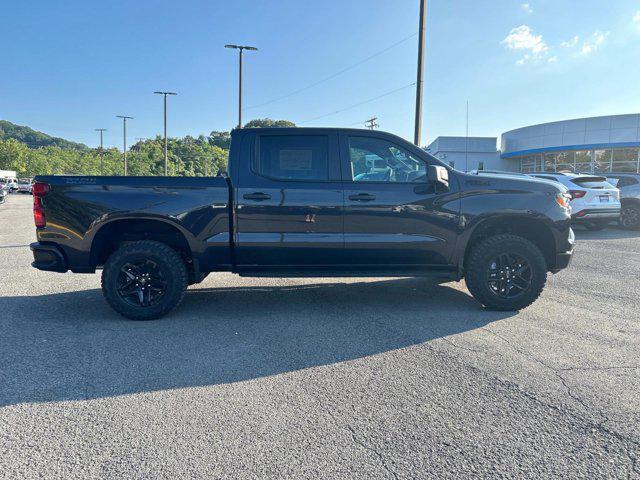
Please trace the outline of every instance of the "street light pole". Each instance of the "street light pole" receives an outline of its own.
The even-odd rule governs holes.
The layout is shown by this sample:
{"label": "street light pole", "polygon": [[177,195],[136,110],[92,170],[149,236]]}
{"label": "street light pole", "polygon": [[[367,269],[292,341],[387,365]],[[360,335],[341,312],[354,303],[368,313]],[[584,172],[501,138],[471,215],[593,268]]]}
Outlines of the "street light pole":
{"label": "street light pole", "polygon": [[154,94],[159,94],[164,96],[164,175],[167,176],[168,174],[168,155],[167,132],[167,95],[177,95],[177,93],[173,92],[155,91]]}
{"label": "street light pole", "polygon": [[238,128],[242,128],[242,85],[243,55],[243,51],[246,50],[257,51],[258,49],[252,46],[245,46],[230,44],[226,44],[225,48],[235,49],[239,50],[239,84],[238,93],[239,97],[238,104]]}
{"label": "street light pole", "polygon": [[418,147],[420,144],[421,134],[422,112],[423,77],[424,69],[424,55],[425,33],[426,9],[426,0],[420,0],[419,40],[418,49],[417,77],[416,88],[415,128],[414,135],[414,144]]}
{"label": "street light pole", "polygon": [[107,129],[102,128],[94,129],[100,133],[100,174],[103,175],[104,173],[103,151],[103,132],[107,131]]}
{"label": "street light pole", "polygon": [[124,165],[124,176],[127,176],[128,172],[127,163],[127,152],[126,131],[126,127],[127,119],[133,119],[133,117],[126,116],[122,115],[118,115],[115,117],[124,119],[123,120],[123,143]]}

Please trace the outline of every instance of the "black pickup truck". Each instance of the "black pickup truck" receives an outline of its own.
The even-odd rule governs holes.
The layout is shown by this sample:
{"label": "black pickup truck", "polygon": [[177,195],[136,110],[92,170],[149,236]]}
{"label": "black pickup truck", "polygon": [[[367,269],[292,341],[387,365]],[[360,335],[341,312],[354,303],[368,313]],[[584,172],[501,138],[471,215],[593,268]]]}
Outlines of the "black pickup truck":
{"label": "black pickup truck", "polygon": [[33,188],[37,243],[31,244],[36,268],[49,271],[91,273],[102,267],[102,288],[108,304],[125,317],[140,320],[158,318],[180,304],[188,285],[200,282],[209,272],[226,271],[246,276],[429,276],[445,281],[465,279],[469,290],[479,302],[490,309],[517,310],[530,304],[541,294],[548,272],[556,272],[568,266],[575,244],[570,224],[570,209],[565,188],[553,182],[505,175],[470,175],[452,169],[421,149],[396,136],[381,131],[318,128],[234,129],[227,173],[208,178],[39,176]]}

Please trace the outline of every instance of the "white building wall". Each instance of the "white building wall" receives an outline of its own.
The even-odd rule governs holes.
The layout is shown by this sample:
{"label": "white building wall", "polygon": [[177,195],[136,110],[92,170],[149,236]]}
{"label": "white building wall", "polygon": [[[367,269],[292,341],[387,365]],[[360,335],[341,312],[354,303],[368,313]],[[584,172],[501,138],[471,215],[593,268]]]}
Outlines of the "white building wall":
{"label": "white building wall", "polygon": [[586,145],[603,144],[628,143],[640,142],[640,114],[621,115],[575,119],[548,123],[520,128],[503,133],[501,139],[501,149],[503,154],[507,154],[522,151],[546,148],[567,147]]}
{"label": "white building wall", "polygon": [[482,162],[483,170],[490,170],[513,171],[517,170],[517,165],[513,166],[515,162],[501,158],[496,148],[497,144],[497,137],[439,137],[427,147],[427,151],[437,158],[459,170],[474,170],[479,169]]}

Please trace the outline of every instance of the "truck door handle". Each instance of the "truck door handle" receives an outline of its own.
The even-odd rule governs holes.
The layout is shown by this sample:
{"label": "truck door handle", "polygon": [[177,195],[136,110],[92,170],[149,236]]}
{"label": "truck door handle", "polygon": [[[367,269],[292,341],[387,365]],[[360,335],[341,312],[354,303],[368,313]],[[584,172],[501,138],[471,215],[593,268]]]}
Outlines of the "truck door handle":
{"label": "truck door handle", "polygon": [[376,196],[371,194],[363,193],[353,195],[349,195],[348,199],[354,201],[371,201],[376,199]]}
{"label": "truck door handle", "polygon": [[254,200],[259,201],[271,199],[271,195],[260,192],[253,192],[255,193],[245,194],[244,193],[243,198],[249,200]]}

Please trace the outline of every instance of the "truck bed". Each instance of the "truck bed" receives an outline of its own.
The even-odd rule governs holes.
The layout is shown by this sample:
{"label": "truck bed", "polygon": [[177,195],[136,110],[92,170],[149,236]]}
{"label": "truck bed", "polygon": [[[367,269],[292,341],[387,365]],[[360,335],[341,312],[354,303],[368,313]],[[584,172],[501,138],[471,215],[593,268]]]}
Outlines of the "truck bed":
{"label": "truck bed", "polygon": [[[130,231],[143,233],[156,229],[176,230],[184,236],[196,262],[214,263],[219,268],[230,263],[230,188],[228,180],[223,177],[142,177],[96,176],[37,176],[35,181],[49,184],[50,191],[42,200],[46,215],[46,227],[37,230],[38,241],[42,243],[54,242],[62,249],[68,269],[79,272],[94,271],[103,259],[90,257],[95,238],[106,241],[117,233],[118,222],[126,222]],[[206,270],[209,265],[199,265]]]}

